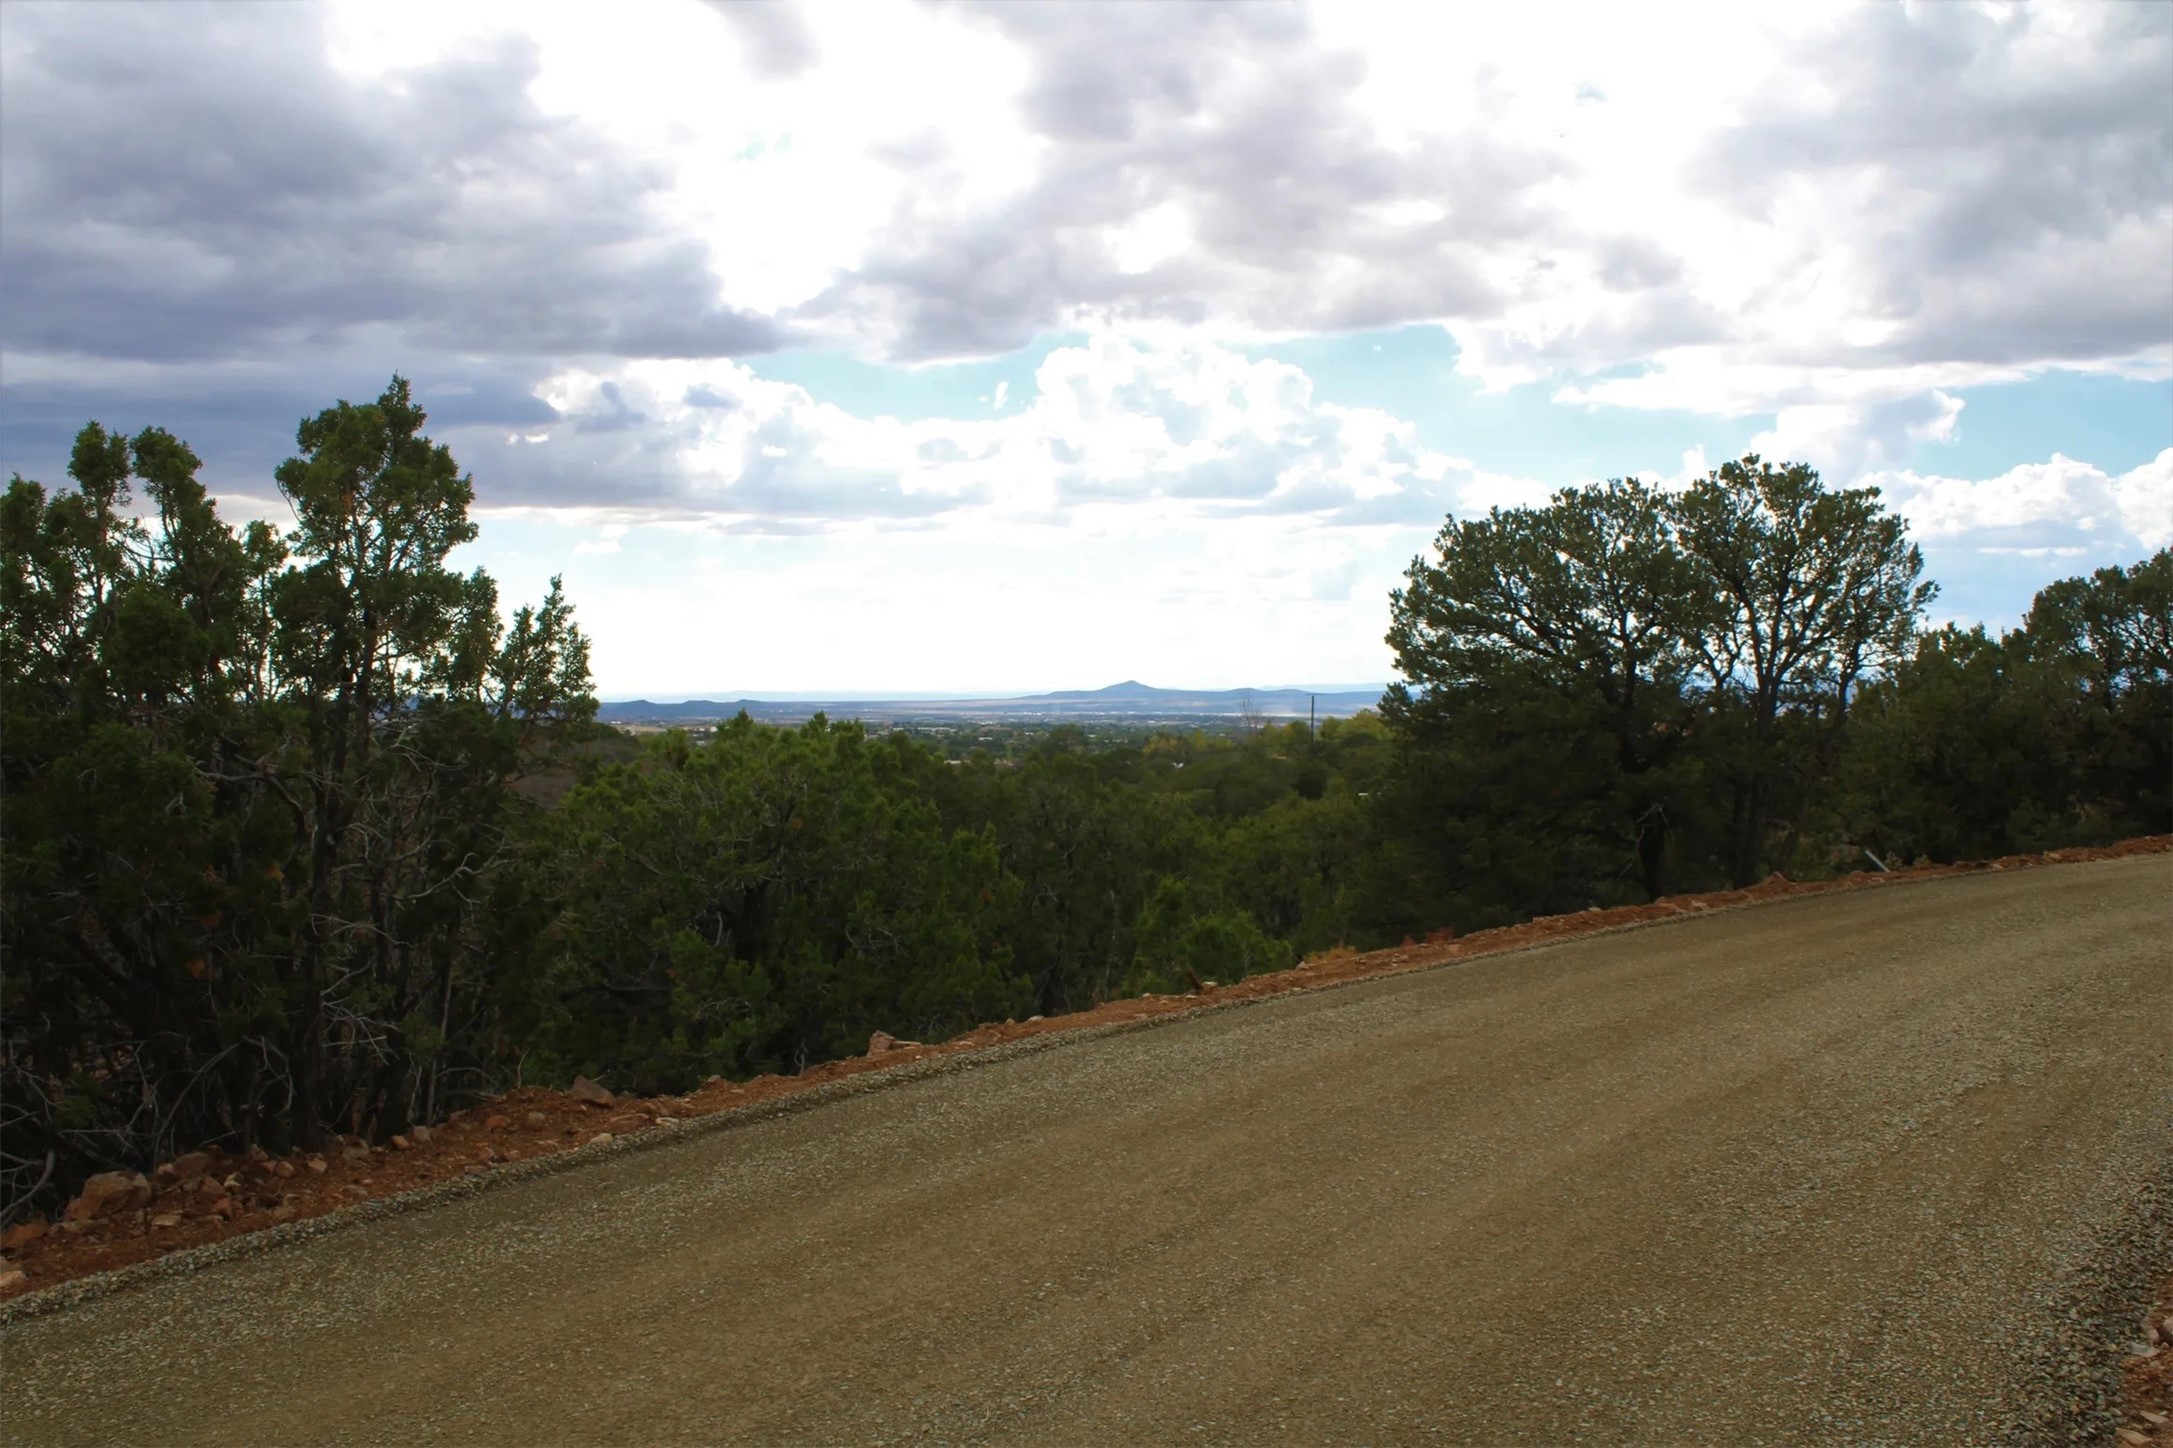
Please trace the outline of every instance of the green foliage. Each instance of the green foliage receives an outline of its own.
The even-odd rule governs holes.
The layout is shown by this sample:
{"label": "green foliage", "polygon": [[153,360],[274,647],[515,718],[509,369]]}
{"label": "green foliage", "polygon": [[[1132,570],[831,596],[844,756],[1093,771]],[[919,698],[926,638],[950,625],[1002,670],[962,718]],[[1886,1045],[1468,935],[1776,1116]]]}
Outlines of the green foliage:
{"label": "green foliage", "polygon": [[276,474],[298,524],[284,539],[261,523],[236,532],[217,518],[189,448],[158,428],[125,440],[92,423],[79,434],[69,470],[76,488],[55,494],[17,477],[0,503],[0,700],[7,827],[0,868],[9,907],[0,935],[9,962],[0,1045],[0,1205],[13,1209],[38,1181],[48,1193],[114,1164],[141,1166],[180,1143],[316,1140],[334,1128],[395,1129],[437,1105],[452,1073],[479,1068],[477,1020],[492,982],[477,909],[520,804],[509,783],[591,715],[585,646],[558,591],[506,633],[489,578],[446,570],[446,552],[471,537],[469,480],[420,431],[424,417],[399,379],[373,405],[340,404],[300,426],[301,453]]}
{"label": "green foliage", "polygon": [[652,739],[633,757],[598,767],[563,799],[523,849],[521,875],[540,922],[503,1005],[531,1074],[560,1080],[578,1071],[639,1089],[681,1089],[707,1076],[789,1070],[863,1048],[871,1031],[938,1039],[983,1021],[1083,1008],[1135,988],[1179,990],[1293,964],[1299,951],[1338,943],[1356,928],[1347,883],[1366,832],[1365,808],[1350,784],[1387,745],[1377,722],[1348,721],[1314,741],[1303,728],[1266,730],[1249,741],[1166,735],[1093,751],[1077,731],[1051,730],[1023,758],[950,760],[901,732],[882,739],[819,719],[797,730],[761,726],[740,717],[699,747],[681,734]]}
{"label": "green foliage", "polygon": [[1810,469],[1745,459],[1674,495],[1625,479],[1447,525],[1391,599],[1389,639],[1403,676],[1374,715],[1186,734],[1061,726],[928,743],[819,719],[795,730],[733,720],[700,744],[679,733],[639,742],[594,727],[586,644],[559,587],[503,620],[493,580],[447,564],[472,536],[472,488],[399,378],[372,404],[340,403],[300,425],[297,454],[276,470],[295,528],[224,525],[178,438],[82,429],[63,491],[15,478],[0,501],[0,890],[0,1215],[55,1201],[89,1173],[209,1142],[315,1142],[336,1129],[384,1133],[511,1082],[591,1075],[640,1092],[805,1066],[862,1049],[872,1031],[937,1040],[986,1020],[1083,1009],[1130,990],[1184,991],[1294,964],[1303,954],[1744,880],[1797,859],[1841,868],[1862,851],[1943,860],[2173,828],[2173,552],[2046,588],[2018,632],[1912,631],[1931,590],[1901,526],[1868,490],[1828,490]]}
{"label": "green foliage", "polygon": [[900,766],[901,751],[819,718],[801,730],[766,729],[740,717],[699,750],[671,737],[573,790],[538,837],[536,860],[555,908],[531,988],[548,999],[532,1043],[545,1074],[608,1073],[643,1089],[684,1088],[705,1076],[791,1069],[861,1049],[872,1029],[940,1036],[1021,1009],[1027,998],[997,931],[1018,889],[1004,878],[988,834],[943,829],[937,810]]}
{"label": "green foliage", "polygon": [[1124,993],[1184,993],[1295,965],[1297,956],[1290,946],[1264,929],[1253,916],[1241,909],[1218,908],[1209,891],[1181,877],[1160,876],[1140,915],[1134,964],[1123,985]]}
{"label": "green foliage", "polygon": [[2061,580],[2037,594],[2023,631],[2031,658],[2060,677],[2081,704],[2065,742],[2074,766],[2070,789],[2080,800],[2097,801],[2111,830],[2173,830],[2173,549],[2163,549],[2135,566],[2098,569],[2090,578]]}
{"label": "green foliage", "polygon": [[1702,591],[1713,607],[1709,618],[1690,638],[1700,657],[1711,706],[1703,728],[1731,797],[1724,859],[1731,884],[1752,884],[1770,865],[1786,867],[1833,761],[1854,688],[1869,673],[1901,657],[1935,586],[1920,580],[1922,561],[1901,520],[1886,512],[1875,489],[1830,490],[1806,464],[1773,465],[1750,455],[1713,472],[1673,503],[1681,546],[1700,566]]}
{"label": "green foliage", "polygon": [[2023,628],[1995,640],[1982,630],[1940,629],[1919,638],[1914,654],[1862,694],[1852,716],[1834,812],[1839,830],[1882,854],[1947,861],[2106,841],[2173,828],[2173,651],[2167,644],[2173,608],[2173,551],[2162,551],[2146,562],[2052,584],[2038,595]]}
{"label": "green foliage", "polygon": [[1932,587],[1918,582],[1922,559],[1871,490],[1832,490],[1802,464],[1776,467],[1749,456],[1672,495],[1629,479],[1559,492],[1544,508],[1496,509],[1484,519],[1447,521],[1432,559],[1418,558],[1391,600],[1390,642],[1403,677],[1384,699],[1383,716],[1399,737],[1398,776],[1381,811],[1389,852],[1400,854],[1415,891],[1462,926],[1602,904],[1725,880],[1740,884],[1792,861],[1830,774],[1853,692],[1866,676],[1900,656]]}
{"label": "green foliage", "polygon": [[1684,742],[1692,714],[1696,648],[1713,608],[1695,561],[1678,546],[1667,497],[1633,478],[1559,492],[1544,508],[1496,509],[1483,519],[1448,522],[1436,542],[1437,560],[1414,559],[1406,586],[1392,594],[1389,641],[1404,679],[1390,688],[1382,713],[1406,746],[1399,789],[1403,829],[1450,879],[1472,876],[1502,883],[1485,911],[1582,905],[1596,882],[1630,875],[1652,896],[1665,888],[1671,835],[1685,811]]}

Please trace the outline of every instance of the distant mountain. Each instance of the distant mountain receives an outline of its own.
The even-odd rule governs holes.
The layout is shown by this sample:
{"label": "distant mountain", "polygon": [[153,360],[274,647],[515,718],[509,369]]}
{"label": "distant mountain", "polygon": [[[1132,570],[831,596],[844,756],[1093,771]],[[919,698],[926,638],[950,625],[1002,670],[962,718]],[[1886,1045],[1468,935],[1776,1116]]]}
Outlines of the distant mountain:
{"label": "distant mountain", "polygon": [[1114,720],[1145,722],[1252,716],[1264,718],[1305,718],[1311,709],[1320,718],[1348,717],[1378,704],[1382,687],[1323,692],[1294,688],[1206,690],[1164,689],[1129,680],[1099,689],[984,699],[760,699],[660,701],[642,699],[605,702],[598,713],[604,722],[678,724],[728,719],[742,711],[764,722],[798,722],[817,714],[890,723],[987,720],[1006,722]]}
{"label": "distant mountain", "polygon": [[1061,691],[1020,697],[1051,701],[1128,700],[1137,701],[1177,691],[1159,690],[1132,679],[1091,691]]}

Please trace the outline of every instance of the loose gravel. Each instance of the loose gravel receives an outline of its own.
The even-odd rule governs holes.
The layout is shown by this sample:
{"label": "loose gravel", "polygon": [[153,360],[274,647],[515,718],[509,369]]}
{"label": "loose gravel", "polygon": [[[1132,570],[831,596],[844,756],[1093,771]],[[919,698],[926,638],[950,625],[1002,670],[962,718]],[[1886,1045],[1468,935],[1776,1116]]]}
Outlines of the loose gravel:
{"label": "loose gravel", "polygon": [[2164,1028],[2173,1015],[2173,858],[2154,856],[1788,902],[1232,1010],[935,1074],[548,1174],[47,1310],[0,1325],[0,1436],[11,1442],[1881,1442],[2102,1441],[2129,1310],[2168,1261],[2173,1112]]}

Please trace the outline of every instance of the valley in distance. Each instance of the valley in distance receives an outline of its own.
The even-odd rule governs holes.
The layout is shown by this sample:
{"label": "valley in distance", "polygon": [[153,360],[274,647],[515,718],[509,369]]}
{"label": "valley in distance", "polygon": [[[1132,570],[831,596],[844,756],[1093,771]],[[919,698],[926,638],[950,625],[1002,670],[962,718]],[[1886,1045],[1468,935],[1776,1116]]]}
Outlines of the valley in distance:
{"label": "valley in distance", "polygon": [[643,699],[603,701],[598,719],[636,734],[673,728],[698,730],[745,713],[759,722],[786,725],[802,723],[819,712],[834,720],[886,726],[989,724],[1021,726],[1073,724],[1117,724],[1132,729],[1241,729],[1271,721],[1346,718],[1377,706],[1386,685],[1352,686],[1323,690],[1289,687],[1217,690],[1168,689],[1127,681],[1099,689],[985,698],[780,698],[660,702]]}

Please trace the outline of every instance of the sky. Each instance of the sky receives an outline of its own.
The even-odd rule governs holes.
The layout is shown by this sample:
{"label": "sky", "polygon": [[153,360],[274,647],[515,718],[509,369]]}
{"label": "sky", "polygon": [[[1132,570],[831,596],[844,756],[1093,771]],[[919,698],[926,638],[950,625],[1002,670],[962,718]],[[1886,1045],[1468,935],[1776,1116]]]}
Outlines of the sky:
{"label": "sky", "polygon": [[76,428],[164,426],[193,443],[226,516],[287,518],[270,477],[302,417],[405,376],[475,484],[480,539],[460,552],[520,602],[562,574],[606,697],[1035,690],[1139,679],[1176,688],[1364,684],[1391,678],[1386,597],[1444,522],[1610,476],[1682,482],[1749,450],[1879,490],[1908,521],[1942,590],[1931,617],[2012,627],[2042,584],[2173,545],[2173,4],[1562,5],[786,3],[8,3],[0,6],[0,468],[59,485]]}

